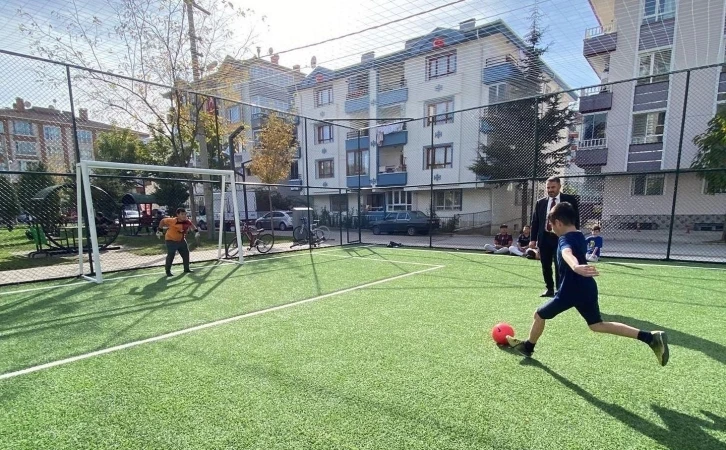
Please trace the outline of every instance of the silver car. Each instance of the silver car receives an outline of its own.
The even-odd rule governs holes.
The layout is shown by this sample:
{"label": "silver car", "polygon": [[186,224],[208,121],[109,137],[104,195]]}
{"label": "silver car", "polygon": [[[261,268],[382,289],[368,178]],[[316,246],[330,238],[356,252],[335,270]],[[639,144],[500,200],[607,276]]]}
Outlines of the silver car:
{"label": "silver car", "polygon": [[271,219],[275,228],[283,231],[293,228],[292,217],[292,211],[273,211],[262,216],[255,221],[255,228],[271,229]]}

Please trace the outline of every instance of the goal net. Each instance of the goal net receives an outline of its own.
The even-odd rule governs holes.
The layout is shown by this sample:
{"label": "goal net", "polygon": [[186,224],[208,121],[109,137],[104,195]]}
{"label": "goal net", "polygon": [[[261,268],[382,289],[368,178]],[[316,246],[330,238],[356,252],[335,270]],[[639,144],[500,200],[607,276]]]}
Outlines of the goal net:
{"label": "goal net", "polygon": [[[105,274],[118,271],[157,267],[163,277],[167,258],[167,241],[175,241],[185,234],[190,262],[229,260],[243,262],[243,252],[229,252],[231,242],[240,242],[240,219],[245,213],[238,208],[240,196],[231,170],[204,169],[118,163],[98,161],[81,161],[77,169],[78,204],[83,206],[83,214],[79,208],[78,223],[73,236],[67,237],[85,244],[77,246],[82,277],[101,283]],[[182,273],[184,263],[184,244],[172,244],[183,248],[175,254],[171,272]],[[223,198],[229,198],[234,213],[220,223],[220,203]],[[181,208],[185,210],[191,225],[162,219],[176,217],[176,211]],[[205,203],[205,197],[212,199],[211,204]]]}

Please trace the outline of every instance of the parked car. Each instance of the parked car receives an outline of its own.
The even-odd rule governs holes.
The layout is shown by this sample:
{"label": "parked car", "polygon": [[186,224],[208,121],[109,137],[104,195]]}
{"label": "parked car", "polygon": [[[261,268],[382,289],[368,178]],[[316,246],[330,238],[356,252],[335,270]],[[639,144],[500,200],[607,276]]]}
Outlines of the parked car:
{"label": "parked car", "polygon": [[291,211],[273,211],[262,216],[255,221],[255,228],[271,229],[271,219],[275,228],[283,231],[293,228],[292,213]]}
{"label": "parked car", "polygon": [[382,233],[396,233],[404,232],[411,236],[421,233],[427,234],[430,228],[436,229],[440,227],[439,219],[435,218],[431,218],[421,211],[403,211],[399,212],[390,212],[381,220],[374,221],[370,223],[373,234],[378,235]]}
{"label": "parked car", "polygon": [[30,223],[35,219],[27,212],[22,212],[21,214],[17,216],[17,222],[20,223]]}
{"label": "parked car", "polygon": [[128,204],[123,206],[121,212],[121,216],[122,220],[126,223],[138,223],[140,218],[140,213],[137,204]]}

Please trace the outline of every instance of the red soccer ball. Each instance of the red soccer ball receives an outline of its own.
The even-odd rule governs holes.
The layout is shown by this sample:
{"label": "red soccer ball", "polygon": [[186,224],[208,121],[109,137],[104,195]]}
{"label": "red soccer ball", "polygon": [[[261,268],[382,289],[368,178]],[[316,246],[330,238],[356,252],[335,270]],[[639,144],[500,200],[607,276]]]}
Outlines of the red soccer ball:
{"label": "red soccer ball", "polygon": [[512,326],[506,323],[499,323],[493,327],[491,334],[493,339],[497,344],[502,345],[507,345],[508,343],[505,337],[508,335],[513,337],[515,334],[514,330]]}

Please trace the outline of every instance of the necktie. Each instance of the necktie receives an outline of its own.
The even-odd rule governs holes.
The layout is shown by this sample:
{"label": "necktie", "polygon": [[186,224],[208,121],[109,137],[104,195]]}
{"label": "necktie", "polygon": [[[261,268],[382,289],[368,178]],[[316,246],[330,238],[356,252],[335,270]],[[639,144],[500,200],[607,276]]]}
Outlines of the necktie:
{"label": "necktie", "polygon": [[[552,199],[549,210],[550,211],[555,207],[556,203],[556,198],[552,198]],[[546,230],[551,233],[552,229],[551,225],[548,219],[546,219],[547,221]]]}

